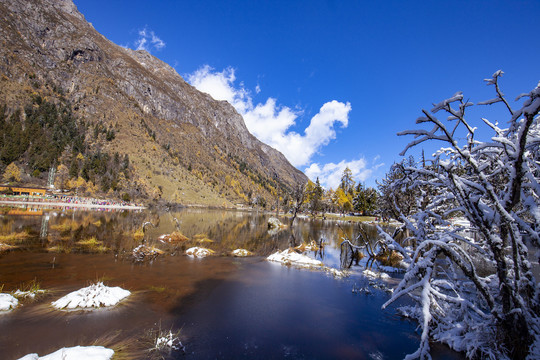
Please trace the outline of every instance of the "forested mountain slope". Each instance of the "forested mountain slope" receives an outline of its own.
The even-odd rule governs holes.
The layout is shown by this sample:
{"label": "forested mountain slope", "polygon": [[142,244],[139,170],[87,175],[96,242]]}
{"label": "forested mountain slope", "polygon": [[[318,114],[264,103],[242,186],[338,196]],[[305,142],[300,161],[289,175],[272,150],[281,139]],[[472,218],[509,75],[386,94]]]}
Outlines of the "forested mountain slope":
{"label": "forested mountain slope", "polygon": [[[305,175],[291,165],[281,153],[259,141],[249,133],[242,118],[229,103],[215,100],[189,85],[168,65],[144,51],[135,51],[115,45],[100,34],[84,18],[70,0],[34,0],[22,1],[0,0],[0,114],[3,149],[18,133],[22,140],[17,150],[0,153],[2,171],[13,160],[36,182],[45,180],[49,167],[66,166],[72,182],[81,177],[92,191],[100,191],[117,196],[126,194],[133,198],[161,199],[172,202],[217,205],[229,205],[240,202],[247,203],[256,199],[262,204],[271,202],[298,184],[307,181]],[[48,155],[36,156],[39,151]]]}

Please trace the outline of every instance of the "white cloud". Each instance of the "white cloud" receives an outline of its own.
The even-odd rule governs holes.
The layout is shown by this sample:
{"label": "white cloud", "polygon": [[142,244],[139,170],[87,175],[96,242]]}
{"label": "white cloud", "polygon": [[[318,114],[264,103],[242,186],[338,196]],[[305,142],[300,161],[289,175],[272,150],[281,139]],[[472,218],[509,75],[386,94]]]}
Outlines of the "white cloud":
{"label": "white cloud", "polygon": [[199,90],[208,94],[217,100],[226,100],[236,108],[239,113],[243,114],[248,108],[252,108],[252,101],[247,90],[242,87],[237,89],[232,86],[236,79],[234,68],[229,68],[225,69],[221,72],[214,72],[210,66],[206,65],[197,70],[192,74],[187,75],[188,82]]}
{"label": "white cloud", "polygon": [[158,37],[152,30],[148,30],[146,27],[138,31],[139,38],[135,42],[135,50],[145,50],[150,53],[152,49],[161,50],[166,46],[165,42]]}
{"label": "white cloud", "polygon": [[[234,84],[236,79],[234,69],[228,68],[220,72],[214,71],[210,66],[206,65],[191,74],[187,75],[188,81],[199,90],[207,93],[217,100],[225,100],[232,104],[243,117],[250,132],[263,142],[281,151],[294,166],[304,166],[310,163],[312,156],[336,137],[335,124],[347,127],[348,123],[348,115],[351,110],[351,103],[343,103],[335,100],[325,103],[317,114],[311,119],[310,125],[301,134],[288,130],[295,124],[297,119],[302,113],[285,106],[279,106],[275,98],[268,98],[265,103],[259,103],[254,106],[250,92],[244,88],[243,84],[236,88]],[[255,92],[260,93],[260,86],[256,85]]]}
{"label": "white cloud", "polygon": [[[314,182],[318,177],[321,184],[324,188],[328,189],[330,188],[335,189],[339,186],[343,172],[347,167],[351,170],[352,176],[356,183],[363,183],[370,177],[375,170],[384,165],[385,164],[375,164],[371,167],[368,166],[368,162],[364,159],[357,159],[359,160],[346,161],[344,160],[338,163],[329,163],[322,165],[315,163],[311,164],[304,172]],[[374,160],[375,163],[378,159],[377,157]]]}

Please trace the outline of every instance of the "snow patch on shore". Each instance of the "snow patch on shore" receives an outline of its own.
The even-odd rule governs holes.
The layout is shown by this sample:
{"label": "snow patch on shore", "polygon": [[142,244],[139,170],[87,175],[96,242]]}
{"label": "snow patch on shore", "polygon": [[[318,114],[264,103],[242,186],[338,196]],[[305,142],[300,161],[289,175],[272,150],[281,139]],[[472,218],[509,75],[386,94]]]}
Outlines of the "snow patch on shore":
{"label": "snow patch on shore", "polygon": [[18,301],[16,298],[9,294],[5,293],[0,293],[0,311],[8,311],[13,309],[18,305]]}
{"label": "snow patch on shore", "polygon": [[37,354],[29,354],[19,359],[20,360],[110,360],[114,354],[114,350],[99,346],[89,346],[87,347],[77,346],[75,347],[67,348],[63,348],[55,352],[41,357]]}
{"label": "snow patch on shore", "polygon": [[383,271],[387,273],[401,273],[405,272],[409,265],[409,264],[402,260],[398,265],[400,267],[395,267],[377,264],[376,266],[378,270]]}
{"label": "snow patch on shore", "polygon": [[42,289],[28,291],[24,291],[17,289],[13,294],[15,297],[20,298],[27,298],[34,299],[36,295],[41,294],[43,294],[47,291]]}
{"label": "snow patch on shore", "polygon": [[87,287],[70,293],[51,304],[58,309],[97,308],[104,306],[106,307],[115,305],[131,294],[130,291],[117,287],[107,287],[102,282],[98,282]]}
{"label": "snow patch on shore", "polygon": [[324,267],[324,269],[327,273],[331,275],[335,278],[340,279],[349,276],[350,273],[348,271],[344,270],[340,270],[333,268],[328,267]]}
{"label": "snow patch on shore", "polygon": [[188,249],[187,249],[185,253],[189,256],[192,257],[202,258],[213,254],[215,252],[211,250],[206,248],[198,247],[193,247]]}
{"label": "snow patch on shore", "polygon": [[253,255],[253,253],[245,249],[237,249],[233,251],[232,250],[232,255],[236,257],[245,257]]}
{"label": "snow patch on shore", "polygon": [[386,280],[390,279],[390,276],[388,274],[381,272],[374,272],[370,270],[367,269],[363,271],[364,276],[365,276],[372,279],[379,279]]}
{"label": "snow patch on shore", "polygon": [[328,267],[324,265],[322,261],[317,260],[304,255],[297,252],[294,249],[290,248],[281,252],[279,251],[267,257],[267,260],[280,263],[287,266],[293,266],[301,268],[320,270],[324,271],[336,278],[341,278],[346,277],[350,274],[344,270],[340,270]]}
{"label": "snow patch on shore", "polygon": [[316,267],[321,267],[324,265],[321,261],[313,259],[305,255],[298,253],[292,249],[289,248],[281,252],[277,251],[277,252],[267,257],[267,260],[281,263],[285,265],[292,265],[300,267],[305,267],[309,268]]}

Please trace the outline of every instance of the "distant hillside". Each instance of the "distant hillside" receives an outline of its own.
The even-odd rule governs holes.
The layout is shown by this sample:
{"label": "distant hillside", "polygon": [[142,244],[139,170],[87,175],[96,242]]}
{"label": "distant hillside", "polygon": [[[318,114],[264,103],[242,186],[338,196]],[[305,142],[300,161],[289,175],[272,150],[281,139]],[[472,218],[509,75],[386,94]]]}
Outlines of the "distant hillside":
{"label": "distant hillside", "polygon": [[[66,165],[73,183],[79,177],[94,186],[94,190],[118,197],[128,195],[133,198],[160,199],[171,202],[229,206],[238,202],[247,203],[256,199],[261,204],[275,202],[276,197],[307,181],[306,176],[290,164],[281,153],[259,141],[249,133],[242,118],[229,103],[215,100],[186,83],[171,67],[144,51],[135,51],[117,46],[96,31],[84,18],[70,0],[30,0],[22,1],[0,0],[0,106],[3,123],[11,129],[18,120],[21,131],[26,132],[27,148],[19,154],[0,158],[2,172],[12,159],[38,182],[46,179],[48,166]],[[69,116],[72,135],[59,140],[53,136],[66,131],[50,122]],[[38,148],[27,129],[29,125],[40,127],[39,136],[44,145]],[[52,104],[57,112],[46,121],[44,116],[29,120],[33,114],[42,112]],[[47,156],[36,156],[35,151],[47,151]],[[2,139],[10,137],[3,126]]]}

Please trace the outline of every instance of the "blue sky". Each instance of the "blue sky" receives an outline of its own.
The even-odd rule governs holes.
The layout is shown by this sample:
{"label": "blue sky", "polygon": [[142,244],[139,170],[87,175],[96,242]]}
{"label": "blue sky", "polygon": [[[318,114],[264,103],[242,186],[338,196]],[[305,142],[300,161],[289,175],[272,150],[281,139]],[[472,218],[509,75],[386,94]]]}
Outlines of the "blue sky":
{"label": "blue sky", "polygon": [[[462,91],[474,103],[494,97],[492,88],[482,82],[500,68],[505,72],[501,82],[502,89],[512,101],[519,93],[531,91],[540,79],[540,42],[537,35],[540,1],[217,1],[75,0],[78,9],[98,31],[117,44],[132,48],[143,48],[175,68],[186,80],[217,98],[227,99],[243,114],[250,129],[256,136],[282,150],[292,163],[312,177],[318,176],[327,187],[334,186],[344,167],[349,165],[356,180],[373,187],[383,177],[393,162],[402,160],[399,154],[410,139],[396,136],[399,131],[417,128],[415,121],[422,109]],[[470,112],[472,122],[479,121],[481,116],[504,123],[508,116],[501,110],[483,107]],[[431,154],[438,144],[426,148],[426,154]],[[411,153],[418,157],[419,148]]]}

